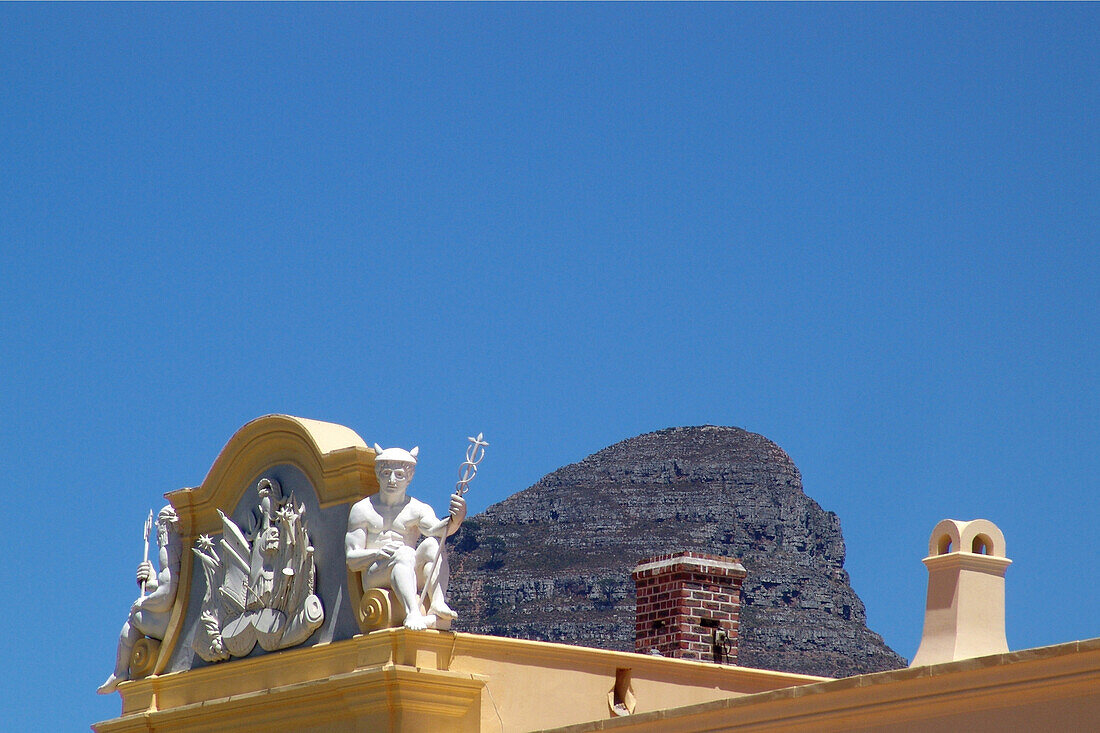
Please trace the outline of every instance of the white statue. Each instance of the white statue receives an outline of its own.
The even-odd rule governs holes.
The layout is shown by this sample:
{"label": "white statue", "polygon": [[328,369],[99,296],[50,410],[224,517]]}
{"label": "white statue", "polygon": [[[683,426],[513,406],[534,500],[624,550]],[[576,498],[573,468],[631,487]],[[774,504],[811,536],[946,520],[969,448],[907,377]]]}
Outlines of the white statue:
{"label": "white statue", "polygon": [[200,617],[200,628],[191,646],[207,662],[248,655],[257,643],[267,652],[301,644],[323,623],[324,613],[320,598],[314,594],[316,580],[313,553],[304,519],[305,505],[297,506],[293,495],[284,500],[278,481],[264,477],[257,485],[260,502],[254,510],[247,535],[219,509],[223,530],[219,553],[211,536],[200,536],[193,551],[203,567],[207,585]]}
{"label": "white statue", "polygon": [[155,573],[152,563],[146,559],[138,567],[136,577],[138,583],[142,588],[142,595],[132,604],[128,618],[122,628],[119,639],[115,670],[97,690],[98,694],[108,694],[114,691],[120,682],[130,679],[131,655],[137,642],[144,636],[160,641],[165,637],[177,589],[180,567],[181,543],[178,533],[178,516],[169,504],[160,510],[156,521],[159,573]]}
{"label": "white statue", "polygon": [[[418,447],[408,451],[397,448],[383,449],[375,443],[375,470],[379,483],[379,492],[354,504],[350,512],[345,543],[348,569],[362,573],[363,590],[391,587],[403,608],[405,628],[424,629],[453,620],[458,615],[444,602],[450,572],[448,562],[440,540],[455,533],[466,517],[466,500],[457,492],[450,497],[449,517],[441,521],[429,505],[405,494],[415,470]],[[426,538],[417,544],[422,534]]]}

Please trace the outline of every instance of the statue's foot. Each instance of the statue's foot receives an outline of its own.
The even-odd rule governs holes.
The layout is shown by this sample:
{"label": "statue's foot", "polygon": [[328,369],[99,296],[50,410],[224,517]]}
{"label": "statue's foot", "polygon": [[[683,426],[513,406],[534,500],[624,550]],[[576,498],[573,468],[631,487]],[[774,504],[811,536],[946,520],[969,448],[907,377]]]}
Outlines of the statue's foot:
{"label": "statue's foot", "polygon": [[423,630],[427,628],[429,620],[429,618],[419,613],[413,613],[411,612],[407,614],[403,626],[411,630]]}
{"label": "statue's foot", "polygon": [[97,694],[109,694],[115,691],[122,680],[114,674],[111,674],[107,679],[97,690]]}
{"label": "statue's foot", "polygon": [[432,614],[440,618],[444,618],[452,620],[456,619],[458,614],[453,610],[444,602],[438,602],[440,603],[433,604],[429,610],[429,614]]}

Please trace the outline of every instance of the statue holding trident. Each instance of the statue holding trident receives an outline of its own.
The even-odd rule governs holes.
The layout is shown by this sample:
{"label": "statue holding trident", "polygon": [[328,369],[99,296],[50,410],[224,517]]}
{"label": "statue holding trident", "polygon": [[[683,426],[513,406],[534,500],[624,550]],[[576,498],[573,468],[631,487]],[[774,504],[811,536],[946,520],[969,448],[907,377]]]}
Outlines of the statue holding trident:
{"label": "statue holding trident", "polygon": [[[363,590],[391,588],[402,607],[405,627],[415,630],[448,626],[457,615],[447,604],[445,598],[449,577],[449,564],[443,548],[445,538],[458,530],[466,516],[465,488],[476,471],[476,466],[451,496],[447,518],[440,520],[430,506],[406,494],[416,467],[418,449],[382,448],[375,443],[375,472],[379,482],[379,492],[356,503],[351,508],[345,542],[347,567],[352,571],[361,573]],[[481,450],[480,462],[486,445],[479,434],[473,451]],[[468,453],[467,465],[473,457]]]}
{"label": "statue holding trident", "polygon": [[[101,694],[108,694],[114,691],[120,682],[130,679],[139,672],[135,668],[135,651],[145,674],[155,658],[151,652],[165,636],[171,611],[175,598],[180,570],[181,542],[177,532],[179,520],[171,504],[160,510],[156,520],[159,572],[155,572],[152,563],[147,559],[151,526],[147,520],[145,532],[146,544],[145,559],[137,568],[136,579],[141,588],[141,596],[132,604],[128,618],[121,629],[114,672],[108,678],[96,691]],[[150,642],[143,636],[156,641]]]}

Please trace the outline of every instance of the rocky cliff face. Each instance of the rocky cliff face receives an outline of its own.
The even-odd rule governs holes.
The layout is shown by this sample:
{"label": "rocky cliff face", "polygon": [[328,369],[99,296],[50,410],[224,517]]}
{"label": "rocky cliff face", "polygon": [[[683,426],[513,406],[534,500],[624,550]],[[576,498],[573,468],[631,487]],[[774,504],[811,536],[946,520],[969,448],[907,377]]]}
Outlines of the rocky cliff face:
{"label": "rocky cliff face", "polygon": [[737,428],[707,426],[669,429],[625,440],[544,477],[537,483],[467,520],[451,548],[451,600],[460,615],[456,630],[633,651],[635,597],[630,572],[639,560],[664,552],[694,550],[739,558],[749,573],[743,587],[739,663],[744,666],[831,676],[845,676],[902,667],[906,662],[885,645],[881,637],[866,628],[864,606],[851,587],[844,566],[845,547],[837,515],[825,511],[803,493],[799,471],[781,449],[766,438]]}

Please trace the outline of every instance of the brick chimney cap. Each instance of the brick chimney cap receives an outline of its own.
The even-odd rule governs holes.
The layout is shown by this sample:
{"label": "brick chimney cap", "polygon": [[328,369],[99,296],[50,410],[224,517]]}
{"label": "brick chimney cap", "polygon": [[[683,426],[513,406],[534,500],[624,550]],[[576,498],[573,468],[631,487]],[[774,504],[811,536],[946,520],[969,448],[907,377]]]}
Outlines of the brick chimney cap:
{"label": "brick chimney cap", "polygon": [[739,576],[744,576],[746,572],[745,568],[737,559],[695,552],[678,552],[680,553],[665,554],[650,558],[642,562],[634,568],[632,575],[636,577],[643,574],[650,575],[673,571],[675,569],[692,570],[709,574]]}

